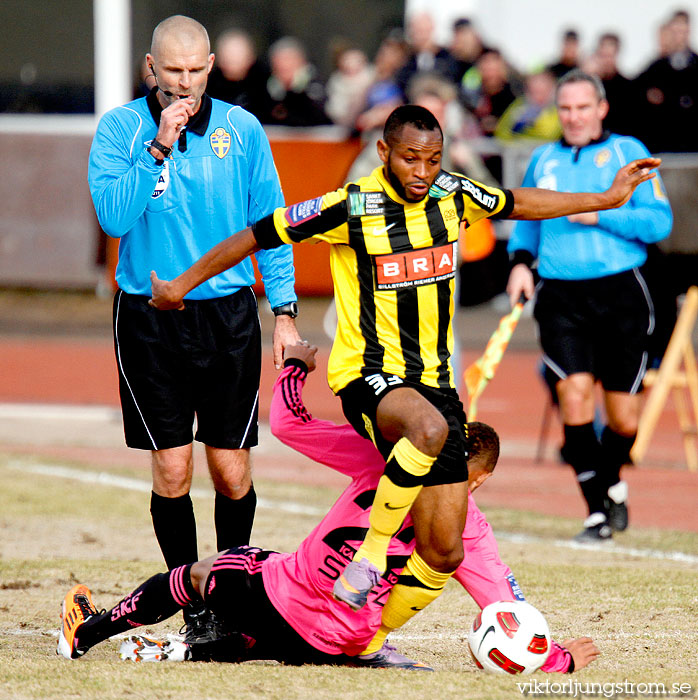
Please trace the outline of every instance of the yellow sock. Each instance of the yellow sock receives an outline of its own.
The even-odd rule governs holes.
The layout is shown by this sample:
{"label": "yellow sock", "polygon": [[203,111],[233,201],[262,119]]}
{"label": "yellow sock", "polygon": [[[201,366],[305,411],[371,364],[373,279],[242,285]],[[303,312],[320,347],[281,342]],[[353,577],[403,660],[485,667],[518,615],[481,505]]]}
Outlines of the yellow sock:
{"label": "yellow sock", "polygon": [[391,538],[399,529],[422,488],[423,479],[428,473],[436,459],[425,454],[418,449],[406,438],[401,438],[394,447],[386,463],[386,470],[379,482],[369,516],[369,529],[363,542],[354,557],[355,562],[366,558],[383,572],[386,568],[387,549]]}
{"label": "yellow sock", "polygon": [[423,609],[440,595],[452,573],[443,573],[433,570],[415,551],[409,558],[397,583],[391,591],[382,612],[381,625],[377,633],[362,654],[369,654],[379,650],[383,645],[388,634],[403,625],[419,611]]}

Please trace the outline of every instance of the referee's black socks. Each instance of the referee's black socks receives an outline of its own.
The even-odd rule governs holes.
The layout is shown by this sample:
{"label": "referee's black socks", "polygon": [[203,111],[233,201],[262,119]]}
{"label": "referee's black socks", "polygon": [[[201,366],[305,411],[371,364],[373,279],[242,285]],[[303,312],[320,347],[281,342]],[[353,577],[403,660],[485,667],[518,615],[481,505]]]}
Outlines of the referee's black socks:
{"label": "referee's black socks", "polygon": [[189,493],[179,497],[170,498],[151,492],[151,513],[155,534],[164,557],[168,570],[184,564],[190,564],[198,560],[198,554],[196,524],[191,498]]}
{"label": "referee's black socks", "polygon": [[217,541],[217,551],[223,551],[238,546],[249,544],[255,514],[257,499],[254,485],[251,485],[247,494],[240,499],[234,500],[217,491],[215,497],[214,519]]}
{"label": "referee's black socks", "polygon": [[565,443],[561,451],[563,457],[575,470],[580,488],[588,506],[589,514],[606,512],[604,501],[606,494],[605,481],[601,477],[600,471],[604,468],[602,460],[602,450],[594,429],[593,422],[580,425],[564,425]]}
{"label": "referee's black socks", "polygon": [[601,436],[601,445],[603,454],[604,472],[604,479],[606,488],[613,486],[619,482],[620,478],[620,470],[623,465],[631,463],[630,452],[637,436],[636,433],[630,436],[624,436],[614,431],[606,425]]}

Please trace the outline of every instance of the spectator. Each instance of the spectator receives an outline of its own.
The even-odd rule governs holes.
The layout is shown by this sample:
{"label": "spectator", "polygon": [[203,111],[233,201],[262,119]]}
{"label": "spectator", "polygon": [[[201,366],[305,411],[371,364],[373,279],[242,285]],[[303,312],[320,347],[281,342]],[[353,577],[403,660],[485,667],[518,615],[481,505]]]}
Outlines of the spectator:
{"label": "spectator", "polygon": [[259,118],[264,112],[266,101],[265,83],[268,77],[268,72],[259,61],[251,38],[246,32],[236,29],[231,29],[222,33],[217,41],[214,67],[210,75],[207,90],[210,96],[242,107]]}
{"label": "spectator", "polygon": [[459,84],[467,71],[472,68],[485,49],[484,45],[480,36],[469,19],[461,18],[454,23],[453,35],[449,50],[451,61],[450,73],[455,82]]}
{"label": "spectator", "polygon": [[509,79],[509,68],[499,50],[491,48],[485,51],[478,60],[475,66],[466,73],[463,80],[463,97],[465,104],[477,118],[482,133],[487,136],[493,135],[498,121],[506,109],[515,100],[515,95]]}
{"label": "spectator", "polygon": [[580,62],[580,53],[579,36],[578,32],[572,29],[568,29],[563,33],[560,55],[557,61],[549,66],[549,70],[554,74],[556,78],[559,78],[572,69],[577,68]]}
{"label": "spectator", "polygon": [[385,120],[395,107],[403,102],[403,96],[396,78],[398,72],[404,65],[407,59],[409,49],[400,30],[392,30],[381,43],[374,59],[373,72],[373,81],[366,91],[364,109],[357,118],[356,125],[360,131],[365,132],[378,128],[382,129]]}
{"label": "spectator", "polygon": [[669,35],[668,48],[671,53],[654,61],[635,81],[639,95],[639,109],[643,140],[651,152],[698,152],[698,132],[695,127],[698,117],[698,56],[690,49],[690,18],[686,11],[677,11],[668,22]]}
{"label": "spectator", "polygon": [[362,135],[363,148],[353,162],[347,175],[347,181],[354,181],[377,166],[375,143],[381,136],[384,123],[392,111],[404,101],[403,94],[396,81],[396,75],[407,59],[408,47],[400,30],[392,30],[381,43],[375,57],[373,68],[373,81],[367,91],[365,99],[365,108],[356,119],[355,126]]}
{"label": "spectator", "polygon": [[331,74],[327,84],[327,92],[326,113],[334,123],[351,128],[355,126],[356,120],[364,105],[367,91],[371,85],[374,75],[374,70],[369,64],[366,54],[361,49],[349,46],[339,51],[336,61],[336,70]]}
{"label": "spectator", "polygon": [[526,78],[524,95],[515,99],[507,108],[497,124],[494,133],[495,137],[504,140],[527,139],[545,141],[556,140],[562,134],[555,104],[555,93],[556,83],[554,75],[548,69],[535,73],[529,74]]}
{"label": "spectator", "polygon": [[657,42],[658,54],[657,58],[667,58],[673,51],[675,46],[674,33],[670,21],[667,21],[659,26],[657,34]]}
{"label": "spectator", "polygon": [[617,62],[621,44],[620,38],[617,34],[609,32],[601,35],[592,58],[593,63],[591,71],[601,79],[606,93],[606,98],[609,104],[609,110],[604,122],[604,127],[613,133],[624,134],[635,134],[638,128],[637,118],[631,81],[620,73]]}
{"label": "spectator", "polygon": [[[492,136],[500,118],[516,97],[510,79],[510,69],[498,49],[489,48],[485,51],[478,60],[475,66],[468,71],[463,78],[461,97],[468,109],[473,113],[477,120],[482,136]],[[500,155],[495,154],[484,157],[485,164],[498,182],[502,182],[502,161]]]}
{"label": "spectator", "polygon": [[405,64],[397,74],[397,81],[404,95],[407,96],[407,86],[414,75],[420,72],[432,72],[440,74],[452,80],[451,67],[451,58],[449,52],[434,41],[434,20],[429,12],[419,12],[410,18],[408,28],[408,37],[411,53],[408,57]]}
{"label": "spectator", "polygon": [[311,126],[331,123],[324,110],[325,88],[318,78],[316,68],[308,61],[305,49],[298,39],[287,36],[275,42],[269,49],[271,74],[267,82],[267,92],[269,100],[268,110],[263,119],[263,123],[290,126]]}

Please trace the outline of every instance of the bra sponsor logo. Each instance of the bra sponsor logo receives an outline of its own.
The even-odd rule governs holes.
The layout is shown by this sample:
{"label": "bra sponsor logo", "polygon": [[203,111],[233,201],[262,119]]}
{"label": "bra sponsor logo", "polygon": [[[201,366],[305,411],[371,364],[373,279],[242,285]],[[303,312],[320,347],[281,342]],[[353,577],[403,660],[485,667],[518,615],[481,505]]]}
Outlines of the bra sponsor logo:
{"label": "bra sponsor logo", "polygon": [[376,290],[387,290],[426,285],[445,279],[454,277],[456,269],[456,259],[454,242],[442,246],[405,252],[375,256]]}

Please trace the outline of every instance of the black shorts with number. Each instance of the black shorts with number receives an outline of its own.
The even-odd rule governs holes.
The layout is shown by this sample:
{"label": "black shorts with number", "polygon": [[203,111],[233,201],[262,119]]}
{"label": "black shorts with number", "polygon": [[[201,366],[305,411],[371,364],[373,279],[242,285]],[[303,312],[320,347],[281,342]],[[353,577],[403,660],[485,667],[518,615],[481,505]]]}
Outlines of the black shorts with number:
{"label": "black shorts with number", "polygon": [[654,327],[654,311],[650,293],[640,270],[636,268],[624,272],[596,279],[580,280],[542,280],[538,286],[534,315],[538,323],[545,364],[560,380],[574,373],[591,373],[601,382],[605,390],[632,393],[639,391],[647,365],[649,337]]}
{"label": "black shorts with number", "polygon": [[424,485],[429,486],[463,482],[468,480],[467,458],[466,417],[463,406],[455,390],[434,388],[381,372],[375,372],[351,382],[339,392],[345,417],[359,434],[372,440],[386,460],[395,445],[384,438],[377,427],[376,414],[378,404],[391,390],[402,387],[415,389],[434,406],[446,420],[449,430],[446,442],[425,480]]}
{"label": "black shorts with number", "polygon": [[232,295],[203,301],[186,300],[184,310],[160,311],[148,306],[148,297],[117,291],[114,301],[114,338],[126,443],[129,447],[156,450],[181,446],[192,443],[194,418],[197,422],[196,439],[212,447],[227,449],[249,448],[256,445],[258,436],[258,394],[261,365],[261,335],[256,299],[251,288],[244,288]]}
{"label": "black shorts with number", "polygon": [[273,552],[249,546],[239,546],[221,553],[212,567],[206,582],[204,601],[209,609],[228,626],[251,637],[254,641],[247,651],[244,660],[259,659],[272,659],[293,665],[310,664],[341,664],[347,661],[346,655],[332,655],[321,651],[312,646],[291,627],[270,602],[264,587],[262,572],[262,564]]}

